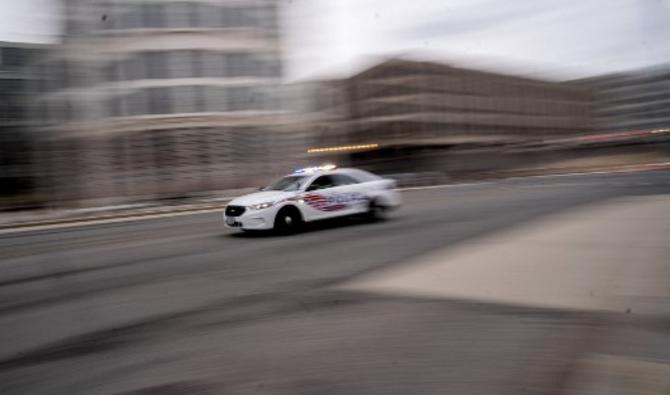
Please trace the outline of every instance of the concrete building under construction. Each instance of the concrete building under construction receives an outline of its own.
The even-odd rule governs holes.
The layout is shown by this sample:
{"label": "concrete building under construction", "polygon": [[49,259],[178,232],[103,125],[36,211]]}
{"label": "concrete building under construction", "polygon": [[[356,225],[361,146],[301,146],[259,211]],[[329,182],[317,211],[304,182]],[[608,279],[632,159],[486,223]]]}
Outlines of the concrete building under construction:
{"label": "concrete building under construction", "polygon": [[610,74],[579,80],[574,82],[594,89],[594,116],[599,130],[606,132],[626,131],[653,130],[670,128],[670,65],[666,64],[654,67],[620,73]]}
{"label": "concrete building under construction", "polygon": [[337,160],[346,160],[389,171],[401,171],[405,169],[439,169],[441,160],[449,150],[465,147],[502,145],[583,134],[591,130],[591,94],[589,89],[572,84],[546,81],[455,67],[445,64],[397,59],[392,59],[379,64],[339,82],[346,107],[338,133],[321,136],[319,147],[350,146],[352,150],[330,151],[312,151],[320,156]]}

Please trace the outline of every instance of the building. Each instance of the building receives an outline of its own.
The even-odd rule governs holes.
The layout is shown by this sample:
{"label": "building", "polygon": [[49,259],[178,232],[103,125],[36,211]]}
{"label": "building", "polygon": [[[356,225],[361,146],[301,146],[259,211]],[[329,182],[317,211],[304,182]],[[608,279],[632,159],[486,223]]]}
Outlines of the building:
{"label": "building", "polygon": [[[337,160],[349,160],[370,166],[378,163],[383,171],[397,166],[396,171],[406,168],[430,170],[441,167],[436,162],[446,151],[457,147],[508,144],[575,135],[587,132],[592,128],[590,115],[591,95],[589,89],[576,85],[546,81],[455,67],[444,64],[398,59],[391,59],[368,69],[341,82],[347,106],[344,129],[347,136],[344,142],[338,135],[338,141],[321,140],[319,148],[337,148],[329,156],[327,150],[311,150],[326,158]],[[352,149],[336,150],[341,146]]]}
{"label": "building", "polygon": [[[346,125],[348,114],[348,105],[345,88],[346,86],[343,80],[317,80],[312,81],[293,83],[286,86],[286,91],[289,96],[286,101],[290,106],[290,110],[298,114],[302,114],[302,128],[305,132],[305,141],[309,147],[316,147],[320,145],[338,146],[346,145],[350,138]],[[311,165],[315,163],[306,162]]]}
{"label": "building", "polygon": [[598,129],[602,131],[623,131],[663,129],[670,128],[670,64],[636,71],[600,76],[582,80],[577,82],[593,89],[594,93],[594,111]]}
{"label": "building", "polygon": [[281,102],[282,53],[276,0],[170,0],[150,1],[64,0],[64,32],[62,45],[41,61],[41,97],[33,109],[42,121],[43,156],[47,158],[46,184],[62,200],[118,197],[122,199],[181,195],[199,191],[232,188],[257,184],[282,169],[282,162],[304,154],[301,136],[297,131],[298,117],[285,110]]}
{"label": "building", "polygon": [[0,178],[0,206],[16,208],[20,205],[29,206],[35,203],[28,198],[32,193],[36,182],[35,158],[33,154],[35,136],[31,133],[33,124],[27,109],[31,96],[32,82],[36,77],[34,70],[30,66],[33,61],[46,48],[42,45],[11,42],[0,42]]}

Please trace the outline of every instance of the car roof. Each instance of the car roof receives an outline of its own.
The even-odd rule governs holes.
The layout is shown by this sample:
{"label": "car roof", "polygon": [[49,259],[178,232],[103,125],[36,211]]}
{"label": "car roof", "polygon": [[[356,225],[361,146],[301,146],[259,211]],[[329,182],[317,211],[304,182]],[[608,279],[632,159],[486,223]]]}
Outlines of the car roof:
{"label": "car roof", "polygon": [[335,168],[337,169],[327,170],[315,170],[310,172],[302,173],[292,173],[285,175],[288,176],[296,176],[300,175],[309,176],[319,175],[332,174],[345,173],[349,172],[353,170],[355,171],[358,169],[350,168]]}
{"label": "car roof", "polygon": [[293,173],[286,176],[290,176],[303,175],[307,177],[314,178],[322,175],[337,174],[347,174],[361,181],[361,177],[362,173],[367,175],[365,181],[369,181],[373,179],[383,179],[383,177],[377,175],[369,172],[365,170],[354,168],[337,168],[330,170],[315,170],[311,172],[302,174],[297,174]]}

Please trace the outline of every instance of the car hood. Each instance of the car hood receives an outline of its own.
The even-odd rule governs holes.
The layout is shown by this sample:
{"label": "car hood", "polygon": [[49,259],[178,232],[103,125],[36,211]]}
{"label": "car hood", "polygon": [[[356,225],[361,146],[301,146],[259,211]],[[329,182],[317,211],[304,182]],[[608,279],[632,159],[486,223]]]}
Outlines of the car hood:
{"label": "car hood", "polygon": [[260,191],[233,199],[229,204],[232,205],[247,206],[252,204],[256,204],[268,202],[276,202],[279,200],[285,199],[296,195],[296,192],[276,191]]}

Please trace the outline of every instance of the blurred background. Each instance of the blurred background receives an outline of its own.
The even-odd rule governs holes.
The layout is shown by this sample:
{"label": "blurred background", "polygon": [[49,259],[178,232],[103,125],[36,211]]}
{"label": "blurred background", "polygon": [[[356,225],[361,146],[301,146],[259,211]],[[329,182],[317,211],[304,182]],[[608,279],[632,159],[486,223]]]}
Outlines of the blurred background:
{"label": "blurred background", "polygon": [[9,209],[92,206],[176,198],[258,186],[297,167],[327,162],[361,167],[397,177],[402,186],[646,163],[667,159],[670,91],[668,2],[631,0],[547,2],[525,1],[504,5],[485,0],[444,2],[425,0],[414,2],[296,0],[196,1],[29,0],[3,7],[0,20],[0,79],[2,100],[0,132],[0,208]]}
{"label": "blurred background", "polygon": [[[613,395],[670,394],[670,31],[670,0],[3,0],[0,9],[0,394],[233,395],[369,394]],[[228,202],[298,168],[329,163],[360,168],[396,179],[404,205],[379,222],[348,218],[305,224],[297,234],[245,233],[224,228],[222,213]]]}

